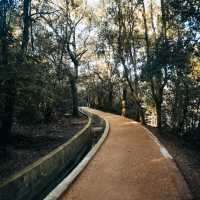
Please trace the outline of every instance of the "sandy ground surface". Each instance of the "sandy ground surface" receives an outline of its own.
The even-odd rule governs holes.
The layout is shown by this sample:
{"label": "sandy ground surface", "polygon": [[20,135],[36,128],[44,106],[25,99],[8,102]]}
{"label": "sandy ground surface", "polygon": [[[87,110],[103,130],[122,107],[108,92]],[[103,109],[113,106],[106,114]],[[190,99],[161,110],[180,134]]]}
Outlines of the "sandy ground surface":
{"label": "sandy ground surface", "polygon": [[166,131],[162,134],[159,134],[156,128],[155,127],[147,126],[148,129],[152,131],[155,136],[158,137],[161,142],[167,149],[173,157],[185,179],[187,181],[189,188],[190,189],[195,200],[200,200],[200,162],[199,145],[195,145],[186,139]]}
{"label": "sandy ground surface", "polygon": [[87,167],[71,186],[63,195],[59,200],[181,200],[186,199],[184,200],[192,199],[190,192],[181,174],[173,161],[163,155],[163,151],[159,145],[151,138],[149,132],[139,124],[129,119],[123,117],[94,110],[89,111],[96,112],[108,120],[110,124],[110,130],[109,135],[102,147]]}

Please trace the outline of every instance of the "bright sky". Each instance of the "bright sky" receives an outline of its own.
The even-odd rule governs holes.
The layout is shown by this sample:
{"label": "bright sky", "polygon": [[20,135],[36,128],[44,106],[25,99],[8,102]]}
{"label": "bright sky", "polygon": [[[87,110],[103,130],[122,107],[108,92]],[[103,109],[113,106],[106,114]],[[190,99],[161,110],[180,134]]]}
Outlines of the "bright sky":
{"label": "bright sky", "polygon": [[97,6],[100,1],[101,0],[87,0],[88,5],[92,6],[93,7]]}

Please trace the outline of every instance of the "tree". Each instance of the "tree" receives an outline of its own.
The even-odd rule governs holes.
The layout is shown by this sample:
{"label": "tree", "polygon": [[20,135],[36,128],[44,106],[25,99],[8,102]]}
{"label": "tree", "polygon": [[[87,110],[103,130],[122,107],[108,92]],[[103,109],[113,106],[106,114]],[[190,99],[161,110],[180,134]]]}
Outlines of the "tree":
{"label": "tree", "polygon": [[145,5],[143,0],[142,3],[142,13],[144,24],[144,31],[146,46],[146,53],[147,57],[145,66],[144,70],[146,75],[146,77],[151,86],[152,97],[155,103],[156,110],[157,116],[157,125],[159,129],[161,129],[162,123],[162,109],[163,97],[164,87],[166,86],[168,79],[168,60],[167,62],[166,58],[168,55],[167,29],[166,24],[166,15],[165,4],[163,0],[161,2],[161,21],[162,21],[160,37],[156,36],[155,28],[153,18],[153,14],[151,9],[151,22],[153,33],[154,45],[155,45],[151,51],[151,49],[148,30],[146,14]]}
{"label": "tree", "polygon": [[[79,74],[79,68],[81,64],[81,60],[84,55],[87,51],[86,47],[89,34],[90,30],[91,22],[90,12],[85,9],[81,3],[70,1],[65,1],[63,6],[57,5],[59,10],[60,15],[56,15],[49,19],[45,18],[45,20],[54,33],[53,40],[54,40],[56,36],[57,43],[53,43],[59,48],[60,56],[58,62],[58,68],[65,72],[69,80],[71,88],[72,99],[73,105],[73,115],[77,117],[79,112],[78,109],[78,102],[77,85]],[[79,33],[84,30],[86,34]],[[81,29],[84,27],[84,29],[82,30]]]}
{"label": "tree", "polygon": [[16,7],[16,2],[14,1],[0,1],[0,11],[1,9],[0,16],[0,55],[1,77],[0,81],[1,103],[1,125],[0,129],[1,137],[0,141],[4,144],[8,142],[10,140],[11,134],[12,123],[15,98],[15,72],[14,67],[12,63],[10,63],[9,59],[11,55],[11,47],[13,43],[13,38],[11,24],[13,20],[12,12],[14,12]]}

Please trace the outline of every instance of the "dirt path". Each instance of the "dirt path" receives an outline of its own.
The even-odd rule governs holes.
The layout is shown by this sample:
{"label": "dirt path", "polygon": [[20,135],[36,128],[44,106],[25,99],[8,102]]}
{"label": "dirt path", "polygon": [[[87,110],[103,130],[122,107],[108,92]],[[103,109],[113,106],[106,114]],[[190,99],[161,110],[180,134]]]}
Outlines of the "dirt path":
{"label": "dirt path", "polygon": [[93,110],[89,110],[99,114],[110,122],[110,130],[109,135],[104,144],[94,158],[83,172],[71,186],[63,195],[60,200],[183,200],[192,199],[187,186],[182,176],[174,163],[169,158],[166,151],[155,142],[151,137],[147,129],[143,128],[140,124],[126,118],[120,116]]}

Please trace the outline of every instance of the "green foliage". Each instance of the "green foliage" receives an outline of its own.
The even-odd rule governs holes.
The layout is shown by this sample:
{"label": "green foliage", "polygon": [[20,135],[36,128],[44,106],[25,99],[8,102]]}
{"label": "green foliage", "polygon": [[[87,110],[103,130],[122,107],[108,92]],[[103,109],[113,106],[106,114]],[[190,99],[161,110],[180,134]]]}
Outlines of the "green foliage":
{"label": "green foliage", "polygon": [[[92,9],[84,8],[82,0],[75,1],[64,1],[60,4],[44,1],[41,6],[39,1],[31,1],[31,11],[26,12],[26,22],[24,15],[24,1],[0,1],[0,50],[0,121],[4,121],[2,116],[15,118],[17,122],[29,124],[47,122],[53,117],[55,111],[64,101],[68,103],[66,107],[71,108],[71,99],[73,99],[73,106],[77,108],[78,104],[78,97],[75,89],[78,84],[78,93],[82,102],[101,109],[118,112],[122,107],[122,100],[126,101],[127,111],[135,119],[144,118],[145,113],[156,113],[162,125],[167,125],[177,133],[183,134],[194,132],[199,129],[200,123],[199,62],[199,40],[199,28],[200,21],[199,8],[200,4],[198,0],[161,1],[161,5],[152,0],[146,4],[144,0],[132,1],[125,0],[121,1],[117,0],[105,2],[104,6],[99,12],[93,13]],[[70,86],[72,90],[70,96],[68,95]]]}
{"label": "green foliage", "polygon": [[46,114],[52,110],[54,98],[54,91],[52,90],[53,86],[51,82],[51,77],[49,74],[49,66],[46,64],[34,63],[30,58],[27,62],[20,66],[20,68],[18,72],[20,72],[18,75],[16,85],[17,83],[17,94],[16,96],[17,100],[16,105],[17,109],[17,116],[19,120],[25,123],[30,123],[39,122],[45,119]]}

